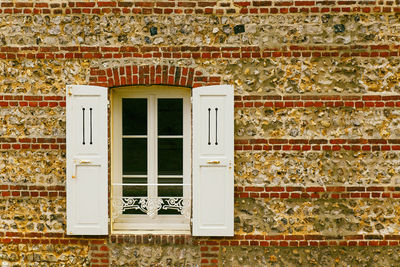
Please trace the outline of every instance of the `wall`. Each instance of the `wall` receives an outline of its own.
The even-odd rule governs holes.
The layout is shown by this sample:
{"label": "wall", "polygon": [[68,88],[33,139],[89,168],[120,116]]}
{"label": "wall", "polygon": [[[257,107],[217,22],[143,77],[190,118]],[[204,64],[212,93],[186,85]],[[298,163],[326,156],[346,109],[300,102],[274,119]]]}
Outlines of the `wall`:
{"label": "wall", "polygon": [[[399,266],[400,148],[400,87],[399,82],[400,2],[387,0],[355,1],[263,1],[157,1],[147,2],[109,1],[77,2],[57,1],[39,2],[0,2],[0,261],[11,266],[109,266],[322,266]],[[193,87],[210,84],[232,84],[235,88],[235,236],[231,238],[200,238],[172,235],[112,235],[105,237],[72,237],[65,234],[65,88],[67,84],[87,84],[107,86],[142,84],[169,84]]]}

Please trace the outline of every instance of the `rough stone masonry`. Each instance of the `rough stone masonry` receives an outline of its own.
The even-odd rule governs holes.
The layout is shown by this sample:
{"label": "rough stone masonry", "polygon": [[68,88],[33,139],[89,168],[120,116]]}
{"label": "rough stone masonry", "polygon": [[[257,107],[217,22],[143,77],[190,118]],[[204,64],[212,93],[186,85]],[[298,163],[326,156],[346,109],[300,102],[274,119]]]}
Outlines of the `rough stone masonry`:
{"label": "rough stone masonry", "polygon": [[[0,2],[0,262],[5,266],[400,266],[400,0],[269,0],[241,0],[102,1],[12,1]],[[66,234],[65,165],[65,89],[67,84],[89,84],[109,87],[140,84],[165,84],[192,87],[215,84],[232,84],[235,89],[235,236],[231,238],[197,238],[186,235],[121,235],[72,237]]]}

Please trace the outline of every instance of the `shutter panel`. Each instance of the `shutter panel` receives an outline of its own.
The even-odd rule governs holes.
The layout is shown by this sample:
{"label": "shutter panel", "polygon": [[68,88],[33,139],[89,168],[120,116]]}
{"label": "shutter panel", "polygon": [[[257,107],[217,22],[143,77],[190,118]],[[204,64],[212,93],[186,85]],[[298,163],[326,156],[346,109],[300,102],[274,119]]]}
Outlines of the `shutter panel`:
{"label": "shutter panel", "polygon": [[233,168],[234,137],[233,98],[233,86],[222,85],[220,86],[210,86],[194,88],[193,91],[193,236],[233,236],[234,191]]}
{"label": "shutter panel", "polygon": [[66,181],[67,201],[67,234],[72,235],[106,235],[108,231],[108,156],[107,129],[107,88],[95,86],[89,86],[76,85],[72,86],[67,86],[66,109],[66,148],[67,168],[66,173],[67,177]]}

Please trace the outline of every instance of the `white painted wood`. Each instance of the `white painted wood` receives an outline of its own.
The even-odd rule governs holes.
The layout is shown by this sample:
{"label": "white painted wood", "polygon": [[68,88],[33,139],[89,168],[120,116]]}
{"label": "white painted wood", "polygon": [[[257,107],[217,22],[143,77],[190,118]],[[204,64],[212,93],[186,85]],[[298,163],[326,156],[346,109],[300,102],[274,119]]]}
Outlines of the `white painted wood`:
{"label": "white painted wood", "polygon": [[233,110],[234,106],[233,97],[234,90],[232,86],[224,85],[218,86],[210,86],[194,88],[193,91],[193,223],[192,232],[194,236],[233,236],[234,194],[234,181],[233,177],[234,159],[234,123]]}
{"label": "white painted wood", "polygon": [[67,167],[66,171],[67,211],[67,235],[104,235],[108,234],[108,168],[107,119],[107,88],[95,86],[73,85],[67,86],[66,105],[66,141]]}

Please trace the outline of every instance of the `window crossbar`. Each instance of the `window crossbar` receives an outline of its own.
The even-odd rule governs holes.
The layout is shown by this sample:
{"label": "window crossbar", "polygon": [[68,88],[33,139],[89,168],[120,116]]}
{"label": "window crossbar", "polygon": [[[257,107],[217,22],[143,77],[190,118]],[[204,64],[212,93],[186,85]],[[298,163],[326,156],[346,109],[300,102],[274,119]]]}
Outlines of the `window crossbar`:
{"label": "window crossbar", "polygon": [[192,184],[157,184],[141,183],[131,183],[127,184],[123,183],[112,183],[112,185],[121,186],[189,186]]}
{"label": "window crossbar", "polygon": [[167,139],[170,138],[183,138],[183,135],[160,135],[156,137],[161,138]]}
{"label": "window crossbar", "polygon": [[158,175],[158,178],[183,178],[183,175]]}
{"label": "window crossbar", "polygon": [[[156,177],[161,178],[183,178],[183,175],[159,175]],[[122,175],[123,178],[147,178],[147,175]]]}

